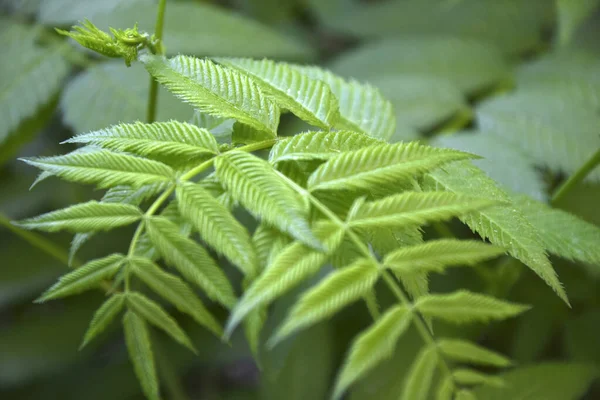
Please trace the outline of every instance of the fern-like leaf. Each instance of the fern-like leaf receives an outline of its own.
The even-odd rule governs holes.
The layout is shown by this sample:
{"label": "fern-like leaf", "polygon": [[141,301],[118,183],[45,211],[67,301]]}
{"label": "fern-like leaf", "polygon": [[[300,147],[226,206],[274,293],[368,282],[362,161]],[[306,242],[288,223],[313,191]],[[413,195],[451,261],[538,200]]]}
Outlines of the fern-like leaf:
{"label": "fern-like leaf", "polygon": [[257,271],[255,250],[251,242],[250,236],[247,231],[229,212],[225,207],[199,185],[189,182],[180,182],[177,187],[176,195],[181,214],[193,223],[203,239],[214,248],[225,255],[234,265],[238,266],[245,275],[255,275]]}
{"label": "fern-like leaf", "polygon": [[[521,261],[531,269],[539,276],[568,304],[568,299],[554,270],[548,259],[536,230],[527,220],[519,209],[510,205],[499,205],[469,214],[461,219],[472,229],[493,244],[506,248],[511,255]],[[511,198],[480,170],[469,163],[462,162],[446,166],[444,171],[436,171],[426,176],[425,187],[434,190],[444,190],[456,193],[476,193],[480,195],[484,193],[487,197],[509,203]]]}
{"label": "fern-like leaf", "polygon": [[157,376],[148,328],[144,320],[132,311],[127,311],[123,319],[123,323],[127,348],[137,377],[142,387],[144,393],[149,400],[160,400]]}
{"label": "fern-like leaf", "polygon": [[375,284],[380,274],[379,266],[371,259],[362,258],[355,261],[352,265],[336,271],[329,275],[324,280],[304,294],[294,306],[290,313],[270,341],[269,346],[274,346],[296,331],[306,328],[332,315],[351,303],[368,294]]}
{"label": "fern-like leaf", "polygon": [[[314,250],[297,241],[289,245],[278,254],[262,274],[248,288],[232,312],[226,327],[226,333],[228,337],[243,318],[251,311],[259,306],[268,304],[280,296],[317,272],[328,259],[328,254]],[[322,238],[327,248],[333,251],[341,242],[344,232],[333,224],[323,223],[316,227],[315,231],[318,237]]]}
{"label": "fern-like leaf", "polygon": [[252,241],[257,254],[259,264],[258,269],[260,273],[265,269],[267,265],[270,265],[275,257],[292,241],[291,238],[265,223],[261,223],[256,229],[252,237]]}
{"label": "fern-like leaf", "polygon": [[61,156],[22,159],[27,163],[72,182],[95,184],[101,188],[108,188],[120,185],[128,185],[136,188],[153,183],[170,181],[174,176],[173,170],[165,164],[155,161],[140,158],[129,155],[115,153],[103,150],[96,151],[74,152]]}
{"label": "fern-like leaf", "polygon": [[354,80],[347,81],[329,71],[313,66],[294,66],[299,72],[315,80],[323,81],[328,85],[339,101],[340,117],[338,124],[339,128],[362,133],[385,140],[390,139],[396,128],[396,121],[392,104],[382,96],[378,89],[368,84],[362,84]]}
{"label": "fern-like leaf", "polygon": [[59,210],[50,212],[36,217],[23,220],[17,223],[18,225],[29,229],[36,229],[51,232],[63,230],[74,232],[106,231],[118,227],[130,224],[138,220],[142,217],[142,213],[137,206],[126,204],[105,203],[94,201],[90,201],[85,203],[75,205]]}
{"label": "fern-like leaf", "polygon": [[85,291],[97,286],[101,282],[114,276],[121,267],[125,259],[123,255],[119,254],[112,254],[112,255],[91,261],[71,272],[61,277],[57,283],[51,287],[36,301],[40,302],[72,295]]}
{"label": "fern-like leaf", "polygon": [[485,385],[499,387],[504,387],[505,385],[504,381],[499,377],[497,377],[482,373],[471,369],[461,368],[453,371],[452,375],[455,382],[461,385],[468,386],[481,385]]}
{"label": "fern-like leaf", "polygon": [[163,217],[152,217],[145,220],[145,224],[151,241],[168,263],[174,267],[190,282],[203,289],[210,298],[216,300],[228,308],[232,308],[236,301],[236,297],[230,283],[225,275],[203,247],[194,241],[182,235],[179,231],[178,226]]}
{"label": "fern-like leaf", "polygon": [[430,294],[419,298],[415,304],[415,308],[427,317],[440,318],[450,322],[459,324],[473,322],[477,321],[486,322],[490,320],[501,320],[516,316],[528,310],[529,306],[509,302],[496,299],[485,295],[474,293],[464,290],[460,290],[453,293],[447,294]]}
{"label": "fern-like leaf", "polygon": [[589,223],[570,213],[554,208],[525,196],[515,196],[515,200],[527,219],[537,230],[544,247],[549,252],[564,258],[586,262],[600,266],[600,228],[593,224]]}
{"label": "fern-like leaf", "polygon": [[123,309],[125,302],[125,295],[121,293],[113,295],[101,305],[95,313],[85,334],[82,344],[80,346],[80,350],[92,341],[96,337],[106,329],[106,328]]}
{"label": "fern-like leaf", "polygon": [[487,259],[496,257],[504,253],[504,249],[484,243],[480,241],[470,240],[442,239],[437,240],[428,241],[422,244],[400,248],[386,255],[383,263],[387,267],[391,268],[394,272],[401,274],[405,273],[409,274],[419,272],[443,272],[448,266],[475,265]]}
{"label": "fern-like leaf", "polygon": [[327,85],[323,81],[310,78],[285,63],[268,60],[255,60],[244,58],[215,58],[216,61],[249,76],[260,88],[260,89],[283,109],[288,110],[304,121],[314,126],[328,130],[336,124],[339,117],[338,100]]}
{"label": "fern-like leaf", "polygon": [[190,124],[173,121],[168,122],[157,122],[150,124],[146,124],[139,122],[132,124],[120,124],[101,130],[78,135],[66,141],[68,143],[80,143],[100,146],[111,150],[129,152],[142,156],[159,157],[175,157],[181,159],[190,159],[210,155],[215,155],[219,152],[218,145],[214,137],[210,132]]}
{"label": "fern-like leaf", "polygon": [[434,347],[426,346],[421,349],[413,363],[405,379],[403,392],[400,398],[402,400],[427,400],[433,378],[438,362],[438,355]]}
{"label": "fern-like leaf", "polygon": [[149,323],[162,330],[178,342],[192,351],[197,352],[186,333],[182,330],[174,319],[157,303],[139,293],[133,292],[126,293],[126,302],[129,309]]}
{"label": "fern-like leaf", "polygon": [[390,145],[386,144],[371,146],[355,151],[343,153],[330,159],[319,167],[310,177],[308,183],[309,190],[363,189],[367,190],[393,184],[400,180],[430,171],[444,164],[454,161],[477,157],[470,154],[448,149],[439,149],[414,143],[401,143]]}
{"label": "fern-like leaf", "polygon": [[277,129],[280,111],[277,105],[264,95],[257,85],[248,77],[234,70],[217,65],[209,60],[203,60],[191,57],[178,56],[168,60],[158,56],[145,55],[139,58],[145,65],[150,74],[177,96],[201,111],[213,115],[228,118],[233,118],[242,123],[267,133],[274,138],[277,134]]}
{"label": "fern-like leaf", "polygon": [[193,291],[185,282],[178,277],[164,271],[151,261],[147,259],[139,257],[135,257],[129,260],[132,272],[143,282],[155,292],[172,304],[180,311],[189,315],[199,324],[206,327],[218,336],[222,335],[222,328],[215,318],[213,317]]}
{"label": "fern-like leaf", "polygon": [[334,400],[340,399],[349,386],[362,377],[369,371],[379,363],[392,355],[398,339],[407,330],[410,325],[411,319],[411,312],[404,306],[395,306],[390,309],[378,320],[370,327],[359,335],[353,343],[342,370],[337,380],[333,396]]}
{"label": "fern-like leaf", "polygon": [[511,365],[511,361],[504,356],[468,341],[459,339],[442,339],[437,341],[437,346],[443,355],[456,362],[498,367],[507,367]]}
{"label": "fern-like leaf", "polygon": [[342,152],[357,150],[368,146],[382,143],[381,141],[361,133],[348,131],[334,131],[328,132],[320,131],[318,132],[307,132],[295,135],[291,137],[280,140],[273,147],[269,155],[269,161],[274,164],[284,161],[322,160],[326,160]]}
{"label": "fern-like leaf", "polygon": [[231,151],[219,156],[215,162],[217,176],[233,197],[254,215],[261,218],[297,239],[319,249],[320,245],[310,230],[307,219],[308,212],[302,199],[282,180],[268,163],[252,155],[238,151]]}
{"label": "fern-like leaf", "polygon": [[422,225],[434,221],[443,221],[458,216],[496,204],[494,200],[473,197],[444,192],[405,192],[371,202],[366,202],[359,206],[349,222],[352,227],[365,229],[386,227],[391,228],[401,228]]}

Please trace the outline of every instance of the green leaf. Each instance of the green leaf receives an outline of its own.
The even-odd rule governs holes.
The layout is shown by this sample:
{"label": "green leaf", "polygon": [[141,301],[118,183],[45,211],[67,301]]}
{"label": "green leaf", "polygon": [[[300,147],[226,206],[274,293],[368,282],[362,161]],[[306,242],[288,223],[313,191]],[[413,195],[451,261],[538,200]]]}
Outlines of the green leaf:
{"label": "green leaf", "polygon": [[432,144],[436,146],[454,149],[480,155],[482,159],[472,160],[473,164],[482,169],[489,177],[514,192],[526,194],[538,200],[543,200],[547,199],[546,185],[543,181],[542,176],[532,163],[530,158],[518,147],[508,142],[500,136],[484,134],[480,132],[465,132],[456,134],[438,136]]}
{"label": "green leaf", "polygon": [[121,267],[124,260],[124,256],[120,254],[112,254],[112,255],[91,261],[71,272],[61,277],[58,282],[47,290],[37,301],[42,302],[49,300],[68,296],[88,290],[95,287],[101,282],[114,276]]}
{"label": "green leaf", "polygon": [[412,74],[395,74],[375,77],[368,81],[378,88],[385,97],[390,100],[395,110],[396,120],[411,128],[422,130],[428,130],[458,114],[464,115],[470,119],[471,111],[461,91],[451,82],[446,79],[424,75]]}
{"label": "green leaf", "polygon": [[140,257],[136,257],[129,260],[131,270],[135,275],[155,292],[172,304],[180,311],[189,315],[199,324],[206,327],[218,336],[222,335],[222,330],[219,323],[210,313],[198,297],[188,285],[178,277],[162,270],[154,263],[150,260]]}
{"label": "green leaf", "polygon": [[528,220],[537,230],[544,247],[549,252],[564,258],[586,262],[600,266],[600,231],[600,227],[587,222],[572,214],[552,207],[524,196],[515,196],[515,201]]}
{"label": "green leaf", "polygon": [[34,40],[38,30],[12,21],[6,22],[3,19],[2,24],[7,28],[0,30],[0,43],[3,43],[3,61],[0,65],[0,75],[2,79],[0,86],[0,138],[1,145],[25,118],[32,116],[58,92],[70,69],[67,61],[63,58],[63,54],[67,49],[64,43],[51,45],[45,48],[36,45]]}
{"label": "green leaf", "polygon": [[125,295],[118,293],[119,294],[114,294],[98,308],[94,315],[86,332],[82,343],[80,346],[81,349],[92,341],[97,336],[104,331],[107,327],[122,310],[125,302]]}
{"label": "green leaf", "polygon": [[405,306],[399,305],[391,308],[367,329],[360,333],[354,341],[336,383],[333,398],[338,400],[351,384],[367,374],[371,369],[385,359],[391,357],[399,337],[406,331],[410,324],[411,320],[411,312]]}
{"label": "green leaf", "polygon": [[[480,106],[477,111],[477,120],[482,132],[502,136],[506,141],[523,150],[534,164],[546,166],[555,171],[574,173],[600,146],[600,137],[596,128],[600,123],[600,117],[593,108],[579,100],[565,96],[548,95],[548,92],[518,92],[511,95],[498,96]],[[591,173],[587,178],[600,181],[600,169]]]}
{"label": "green leaf", "polygon": [[362,84],[354,80],[347,81],[324,69],[314,66],[296,66],[292,66],[301,73],[313,79],[325,82],[339,101],[340,119],[338,123],[338,129],[360,132],[379,139],[388,140],[393,134],[396,128],[396,122],[392,104],[382,96],[378,89],[368,84]]}
{"label": "green leaf", "polygon": [[149,400],[159,400],[160,398],[156,371],[149,333],[147,326],[143,319],[132,311],[127,311],[123,319],[123,323],[125,334],[125,339],[130,359],[134,367],[135,372],[144,393]]}
{"label": "green leaf", "polygon": [[426,400],[430,389],[432,385],[433,378],[438,361],[438,355],[435,348],[426,346],[422,348],[413,363],[405,379],[404,388],[401,396],[401,400]]}
{"label": "green leaf", "polygon": [[227,118],[233,118],[242,123],[276,137],[280,111],[278,106],[265,96],[256,84],[248,77],[234,70],[219,66],[208,60],[203,60],[191,57],[179,56],[169,59],[156,56],[145,55],[140,58],[150,74],[177,96],[201,111],[211,115]]}
{"label": "green leaf", "polygon": [[349,222],[352,227],[365,229],[386,227],[391,228],[404,228],[422,225],[434,221],[443,221],[480,209],[492,206],[498,202],[485,198],[479,198],[458,194],[443,192],[405,192],[400,194],[389,196],[377,201],[366,202],[359,206]]}
{"label": "green leaf", "polygon": [[238,201],[253,214],[295,238],[315,247],[320,247],[310,230],[307,219],[308,210],[302,200],[273,169],[267,162],[247,153],[236,151],[230,151],[218,157],[215,162],[216,173],[218,178],[231,194]]}
{"label": "green leaf", "polygon": [[163,217],[152,217],[145,220],[145,225],[151,241],[168,263],[178,270],[186,280],[196,285],[206,292],[209,298],[217,301],[229,309],[236,303],[236,296],[226,276],[204,248],[194,241],[181,234],[177,225]]}
{"label": "green leaf", "polygon": [[169,335],[176,341],[196,353],[195,348],[186,334],[179,326],[175,320],[157,303],[139,293],[133,292],[127,292],[126,298],[128,309],[132,311],[137,315],[156,327],[162,330]]}
{"label": "green leaf", "polygon": [[97,145],[107,149],[133,153],[140,156],[161,157],[175,157],[183,159],[191,159],[219,153],[217,142],[210,132],[190,124],[173,121],[168,122],[147,124],[139,122],[132,124],[120,124],[101,130],[78,135],[66,141],[68,143],[81,143],[91,145]]}
{"label": "green leaf", "polygon": [[579,26],[591,15],[592,15],[600,4],[599,0],[556,0],[558,19],[558,41],[561,46],[565,46],[570,42],[573,35]]}
{"label": "green leaf", "polygon": [[454,391],[455,387],[451,376],[447,376],[447,377],[443,379],[438,388],[435,399],[438,400],[453,400],[454,396]]}
{"label": "green leaf", "polygon": [[373,145],[359,150],[343,153],[331,158],[319,167],[310,177],[308,183],[309,190],[362,189],[368,190],[395,183],[399,180],[421,174],[453,161],[474,158],[470,154],[447,149],[439,149],[413,142],[405,143]]}
{"label": "green leaf", "polygon": [[73,232],[106,231],[118,227],[130,224],[138,220],[143,216],[141,211],[138,207],[127,204],[104,203],[95,201],[89,201],[89,202],[78,204],[62,209],[43,214],[39,216],[20,221],[17,225],[30,229],[36,229],[51,232],[66,230]]}
{"label": "green leaf", "polygon": [[[146,119],[147,99],[149,95],[149,87],[147,74],[141,64],[135,63],[129,68],[123,67],[123,62],[119,60],[106,62],[91,66],[67,83],[60,103],[63,114],[63,120],[77,132],[87,132],[99,130],[116,123],[131,123]],[[181,120],[188,120],[193,111],[191,107],[183,103],[164,88],[159,88],[156,121]]]}
{"label": "green leaf", "polygon": [[472,391],[465,389],[463,389],[456,392],[456,400],[477,400],[477,396]]}
{"label": "green leaf", "polygon": [[437,346],[443,355],[456,362],[498,367],[507,367],[511,365],[511,361],[501,354],[494,352],[469,341],[458,339],[442,339],[437,341]]}
{"label": "green leaf", "polygon": [[[235,327],[243,320],[245,316],[257,307],[268,304],[300,283],[315,274],[324,264],[328,258],[328,254],[314,250],[297,241],[290,244],[277,255],[261,275],[251,284],[233,310],[226,327],[226,336],[230,336]],[[315,231],[330,251],[334,250],[341,242],[344,232],[333,224],[323,223],[316,227]]]}
{"label": "green leaf", "polygon": [[449,294],[431,294],[420,297],[415,304],[415,308],[426,316],[443,319],[449,322],[460,324],[478,321],[485,322],[492,320],[500,320],[509,318],[520,314],[528,310],[530,307],[525,305],[499,300],[489,296],[470,292],[465,290],[459,290]]}
{"label": "green leaf", "polygon": [[[174,2],[169,4],[165,16],[164,44],[168,55],[189,54],[208,56],[262,57],[288,59],[305,59],[314,57],[314,50],[302,41],[281,33],[227,8],[205,3]],[[154,32],[156,16],[156,4],[152,1],[135,1],[110,12],[94,15],[93,21],[101,28],[107,30],[109,26],[123,29],[132,27],[135,23],[139,23],[140,31]],[[86,13],[83,17],[91,17]]]}
{"label": "green leaf", "polygon": [[382,2],[351,2],[352,6],[341,7],[338,12],[331,12],[322,22],[339,32],[366,38],[391,37],[414,35],[425,37],[433,35],[456,36],[476,39],[495,45],[505,53],[516,56],[528,51],[533,51],[545,41],[543,31],[549,23],[553,23],[554,11],[550,0],[531,1],[513,0],[464,0],[449,2],[445,0],[390,0]]}
{"label": "green leaf", "polygon": [[234,218],[232,214],[209,193],[197,184],[189,182],[180,182],[177,186],[176,194],[180,212],[186,218],[192,222],[204,240],[217,251],[223,254],[246,275],[254,276],[257,272],[257,261],[254,248],[247,230]]}
{"label": "green leaf", "polygon": [[216,58],[215,61],[234,69],[246,75],[254,81],[262,91],[283,109],[288,110],[299,118],[312,125],[327,130],[333,127],[339,118],[339,111],[338,100],[323,81],[312,79],[285,63],[276,63],[268,59],[258,60],[239,58]]}
{"label": "green leaf", "polygon": [[330,274],[321,282],[306,292],[296,303],[286,319],[271,339],[269,345],[273,347],[293,333],[306,328],[326,318],[330,317],[340,310],[369,293],[378,279],[380,274],[379,266],[371,259],[361,258],[349,266],[345,267]]}
{"label": "green leaf", "polygon": [[[509,67],[499,51],[487,43],[473,39],[461,38],[449,36],[429,36],[408,35],[401,38],[389,38],[364,45],[353,51],[345,53],[329,66],[334,72],[344,76],[353,76],[354,78],[368,80],[375,77],[392,74],[416,74],[443,79],[452,83],[464,93],[471,93],[488,88],[506,79],[510,72]],[[442,58],[444,62],[438,62]]]}
{"label": "green leaf", "polygon": [[454,266],[468,265],[470,266],[475,265],[485,260],[499,256],[506,251],[502,248],[490,245],[480,241],[472,240],[440,239],[428,241],[424,243],[400,248],[386,255],[383,262],[385,266],[390,268],[395,272],[401,275],[406,273],[410,274],[418,272],[443,272],[447,267]]}
{"label": "green leaf", "polygon": [[267,266],[271,264],[275,256],[281,252],[292,240],[286,235],[274,228],[263,222],[259,224],[252,236],[252,241],[259,261],[258,272],[262,272]]}
{"label": "green leaf", "polygon": [[600,108],[600,78],[596,72],[600,66],[600,60],[592,53],[571,50],[554,53],[550,53],[532,62],[521,65],[516,72],[517,89],[529,92],[535,92],[552,93],[553,97],[573,98],[597,109]]}
{"label": "green leaf", "polygon": [[502,375],[502,377],[506,384],[502,389],[485,385],[474,390],[478,398],[488,400],[500,400],[524,398],[538,400],[552,400],[579,399],[586,391],[591,383],[599,377],[598,368],[592,365],[569,363],[545,363],[528,366],[523,366],[512,370]]}
{"label": "green leaf", "polygon": [[498,387],[504,387],[505,385],[503,379],[499,377],[487,375],[477,371],[470,369],[455,369],[452,374],[454,379],[458,384],[466,386],[483,385]]}
{"label": "green leaf", "polygon": [[307,132],[298,134],[278,141],[272,148],[269,154],[269,161],[274,164],[284,161],[326,160],[340,153],[359,149],[373,145],[383,143],[375,139],[362,133],[347,131],[334,131],[328,132],[320,131],[318,132]]}
{"label": "green leaf", "polygon": [[174,176],[173,170],[165,164],[159,162],[103,150],[91,150],[87,151],[77,151],[61,156],[21,159],[29,164],[51,173],[71,182],[96,184],[99,188],[107,188],[122,185],[129,185],[136,188],[149,184],[170,181]]}
{"label": "green leaf", "polygon": [[[506,248],[511,255],[521,261],[531,269],[539,276],[568,304],[568,299],[553,268],[548,259],[536,230],[518,209],[510,205],[500,205],[472,213],[462,219],[472,230],[478,233],[484,238],[489,239],[492,244]],[[468,163],[464,162],[446,166],[444,171],[437,171],[426,176],[425,187],[435,190],[444,190],[456,193],[476,193],[500,201],[510,202],[509,196],[479,169]]]}

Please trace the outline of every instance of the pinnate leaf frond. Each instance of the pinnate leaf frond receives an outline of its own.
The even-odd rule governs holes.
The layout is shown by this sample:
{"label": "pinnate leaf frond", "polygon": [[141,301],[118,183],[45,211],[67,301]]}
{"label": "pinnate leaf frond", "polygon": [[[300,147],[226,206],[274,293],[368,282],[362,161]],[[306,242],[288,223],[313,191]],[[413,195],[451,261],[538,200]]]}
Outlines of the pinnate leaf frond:
{"label": "pinnate leaf frond", "polygon": [[63,156],[43,157],[22,159],[27,163],[69,181],[81,183],[95,184],[101,188],[108,188],[120,185],[127,185],[137,188],[149,184],[170,181],[174,176],[174,171],[169,167],[162,163],[125,154],[121,154],[103,150],[97,151],[77,151]]}
{"label": "pinnate leaf frond", "polygon": [[258,60],[243,58],[215,58],[216,61],[250,77],[259,86],[261,90],[283,109],[288,110],[304,121],[314,126],[324,129],[330,129],[336,124],[339,117],[338,100],[327,85],[323,81],[311,78],[283,62],[277,63],[268,59]]}
{"label": "pinnate leaf frond", "polygon": [[232,69],[217,65],[210,61],[182,55],[169,59],[157,56],[146,55],[139,58],[145,65],[150,74],[174,94],[201,111],[213,115],[226,118],[233,118],[242,123],[268,134],[272,137],[276,137],[280,113],[279,107],[266,96],[250,78]]}
{"label": "pinnate leaf frond", "polygon": [[162,330],[170,336],[176,341],[196,353],[196,350],[185,332],[181,329],[177,323],[159,304],[139,293],[129,291],[126,295],[127,308],[152,325]]}
{"label": "pinnate leaf frond", "polygon": [[395,272],[400,274],[405,273],[409,274],[419,272],[443,272],[447,266],[475,265],[480,262],[503,254],[506,250],[480,241],[473,240],[439,239],[412,246],[402,247],[388,254],[385,258],[383,262],[385,266],[390,268]]}
{"label": "pinnate leaf frond", "polygon": [[96,311],[84,336],[80,349],[85,346],[106,329],[106,328],[123,309],[125,302],[125,295],[121,293],[113,295],[100,306]]}
{"label": "pinnate leaf frond", "polygon": [[74,232],[106,231],[118,227],[130,224],[138,220],[142,217],[142,211],[137,207],[129,204],[105,203],[94,201],[79,204],[20,221],[18,225],[30,229],[36,229],[51,232],[63,230]]}
{"label": "pinnate leaf frond", "polygon": [[149,331],[145,321],[135,313],[128,310],[123,318],[123,323],[125,335],[125,340],[129,354],[130,359],[132,363],[137,377],[142,387],[143,392],[149,400],[160,400],[157,375],[151,344]]}
{"label": "pinnate leaf frond", "polygon": [[366,202],[359,206],[349,222],[352,227],[361,228],[379,228],[383,227],[394,228],[399,228],[423,225],[429,222],[445,220],[496,204],[494,200],[444,192],[405,192],[378,200],[370,202]]}
{"label": "pinnate leaf frond", "polygon": [[414,142],[410,143],[384,144],[367,147],[356,151],[346,152],[331,158],[317,169],[309,178],[308,186],[311,190],[372,189],[396,183],[400,180],[430,171],[444,164],[454,161],[477,157],[470,154],[454,150],[433,148]]}
{"label": "pinnate leaf frond", "polygon": [[335,271],[329,275],[321,282],[302,295],[272,339],[269,344],[274,345],[300,329],[306,328],[328,317],[369,293],[379,277],[380,272],[379,267],[372,259],[360,258],[351,265]]}
{"label": "pinnate leaf frond", "polygon": [[[235,328],[249,312],[259,306],[267,304],[318,272],[328,259],[328,254],[313,249],[296,240],[286,247],[274,258],[272,262],[258,278],[249,286],[240,300],[231,313],[226,329],[226,335],[230,335]],[[322,223],[315,227],[315,233],[324,243],[330,251],[334,251],[340,243],[345,233],[332,223]]]}
{"label": "pinnate leaf frond", "polygon": [[336,400],[340,398],[350,385],[363,376],[380,362],[392,355],[398,339],[410,326],[411,318],[411,313],[405,306],[399,305],[393,307],[384,314],[372,326],[360,333],[353,343],[344,365],[336,383],[333,398]]}
{"label": "pinnate leaf frond", "polygon": [[132,153],[141,156],[149,156],[154,158],[163,157],[176,157],[182,159],[190,159],[219,153],[218,145],[213,135],[206,130],[190,124],[174,121],[167,122],[157,122],[150,124],[138,122],[131,124],[122,124],[113,126],[106,129],[80,134],[66,141],[68,143],[81,143],[89,145],[96,145],[107,149]]}
{"label": "pinnate leaf frond", "polygon": [[338,124],[339,129],[364,133],[370,136],[386,140],[390,139],[396,128],[396,121],[392,104],[384,98],[378,89],[368,84],[362,84],[354,80],[347,81],[327,70],[314,66],[294,66],[299,72],[313,79],[323,81],[328,85],[339,101],[340,117]]}
{"label": "pinnate leaf frond", "polygon": [[566,294],[553,268],[548,259],[538,233],[515,204],[511,204],[509,196],[492,180],[486,176],[484,172],[467,162],[461,162],[446,166],[444,171],[435,171],[426,176],[425,187],[436,191],[444,190],[456,193],[478,193],[508,204],[501,204],[475,212],[461,218],[471,229],[487,239],[493,244],[506,248],[511,255],[521,261],[531,269],[553,289],[564,302],[569,303]]}
{"label": "pinnate leaf frond", "polygon": [[273,147],[269,155],[269,161],[274,164],[282,161],[291,160],[326,160],[340,153],[353,150],[357,150],[368,146],[383,143],[372,137],[361,133],[348,131],[311,131],[292,136],[279,141]]}
{"label": "pinnate leaf frond", "polygon": [[236,301],[236,297],[230,283],[225,275],[205,249],[196,242],[186,237],[179,232],[179,227],[164,217],[152,217],[145,220],[145,225],[151,241],[165,260],[182,274],[185,279],[201,288],[210,298],[219,302],[227,308],[232,308]]}
{"label": "pinnate leaf frond", "polygon": [[233,217],[231,213],[210,194],[199,185],[191,182],[182,182],[178,184],[176,193],[179,209],[183,216],[192,222],[204,240],[219,252],[223,253],[232,263],[240,268],[245,275],[256,275],[257,262],[254,248],[247,230]]}
{"label": "pinnate leaf frond", "polygon": [[180,311],[189,315],[199,324],[206,327],[218,336],[222,335],[222,329],[220,325],[189,286],[181,279],[174,275],[164,271],[151,261],[147,259],[139,257],[135,257],[129,260],[131,271],[143,282],[156,293],[172,304]]}
{"label": "pinnate leaf frond", "polygon": [[501,367],[507,367],[511,365],[511,361],[503,355],[487,349],[476,344],[462,339],[442,339],[437,341],[437,346],[443,355],[454,361],[464,363],[488,366]]}
{"label": "pinnate leaf frond", "polygon": [[123,264],[125,259],[123,255],[119,254],[113,254],[102,258],[93,260],[71,272],[61,277],[58,282],[47,290],[37,301],[42,302],[49,300],[77,294],[95,287],[104,280],[110,278],[117,273]]}
{"label": "pinnate leaf frond", "polygon": [[300,197],[277,174],[267,162],[247,153],[239,151],[230,151],[218,157],[215,162],[217,177],[236,200],[240,202],[247,210],[295,238],[319,249],[320,245],[311,232],[307,219],[308,210]]}
{"label": "pinnate leaf frond", "polygon": [[516,316],[528,310],[529,306],[509,302],[501,300],[485,295],[475,293],[464,290],[459,290],[449,294],[430,294],[419,298],[415,304],[416,309],[426,316],[443,319],[449,322],[460,324],[479,321],[484,322],[491,320],[501,320]]}

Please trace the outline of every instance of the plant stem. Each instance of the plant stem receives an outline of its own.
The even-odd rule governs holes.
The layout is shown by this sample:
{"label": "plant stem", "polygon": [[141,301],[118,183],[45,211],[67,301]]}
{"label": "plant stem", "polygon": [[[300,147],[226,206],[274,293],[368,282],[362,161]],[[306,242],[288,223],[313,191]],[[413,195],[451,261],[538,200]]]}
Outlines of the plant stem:
{"label": "plant stem", "polygon": [[[381,266],[381,264],[369,249],[351,228],[326,206],[322,203],[307,190],[300,186],[283,174],[278,171],[276,172],[295,190],[303,196],[308,197],[311,203],[327,217],[335,223],[346,232],[357,248],[362,252],[365,257],[370,258],[376,263]],[[437,347],[437,345],[432,333],[429,329],[420,315],[414,312],[411,312],[412,319],[426,344],[433,346],[438,354],[441,366],[445,373],[452,379],[452,374],[448,363]],[[402,304],[410,308],[414,307],[412,303],[393,278],[389,271],[384,270],[382,275],[386,284]]]}
{"label": "plant stem", "polygon": [[[158,93],[158,83],[151,75],[150,80],[149,94],[147,106],[147,112],[146,119],[149,124],[155,121]],[[166,0],[159,0],[156,23],[155,26],[155,36],[158,43],[157,47],[160,54],[164,54],[164,47],[162,44],[164,25],[164,20],[166,5]]]}
{"label": "plant stem", "polygon": [[583,180],[596,166],[600,165],[600,149],[598,149],[592,157],[586,162],[572,175],[556,190],[551,200],[551,204],[554,205],[566,195],[575,185]]}
{"label": "plant stem", "polygon": [[[67,251],[59,246],[40,235],[26,230],[12,224],[9,218],[7,218],[4,214],[0,213],[0,225],[3,226],[36,248],[40,250],[64,264],[69,266],[69,256]],[[73,264],[79,265],[78,261]]]}

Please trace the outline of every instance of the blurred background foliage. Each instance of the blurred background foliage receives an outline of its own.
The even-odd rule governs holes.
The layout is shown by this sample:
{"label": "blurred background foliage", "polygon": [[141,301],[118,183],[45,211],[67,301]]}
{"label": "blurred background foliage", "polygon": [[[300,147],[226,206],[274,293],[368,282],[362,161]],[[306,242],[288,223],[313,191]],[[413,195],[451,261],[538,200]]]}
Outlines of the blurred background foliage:
{"label": "blurred background foliage", "polygon": [[[342,75],[369,82],[380,89],[395,105],[398,124],[393,140],[418,140],[477,153],[485,157],[475,163],[512,191],[546,201],[553,188],[580,166],[600,147],[600,13],[598,0],[168,0],[164,40],[168,55],[264,57],[325,66]],[[100,292],[40,305],[31,302],[65,270],[68,236],[53,235],[50,240],[65,251],[41,251],[29,242],[45,243],[46,238],[11,230],[7,222],[100,196],[95,191],[55,180],[42,181],[32,193],[28,191],[36,173],[15,159],[20,156],[57,154],[70,150],[58,143],[76,133],[145,118],[148,77],[141,66],[101,59],[55,34],[53,27],[66,28],[86,17],[100,27],[128,28],[138,21],[141,30],[152,32],[156,5],[154,0],[1,0],[0,5],[0,197],[0,367],[0,399],[142,399],[139,386],[129,365],[122,337],[115,328],[82,352],[76,350],[94,309],[103,301]],[[439,292],[458,287],[475,288],[535,306],[522,317],[497,326],[460,329],[439,324],[435,332],[472,338],[509,355],[526,368],[505,375],[512,389],[481,388],[478,393],[483,399],[516,399],[509,391],[528,386],[531,399],[600,399],[600,386],[593,384],[600,362],[600,267],[553,259],[574,307],[568,310],[539,279],[510,260],[501,266],[449,273],[433,280],[432,287]],[[168,399],[324,399],[330,391],[332,379],[352,338],[369,321],[365,311],[358,305],[265,353],[259,372],[242,337],[236,335],[230,348],[182,317],[180,321],[201,352],[197,358],[155,333],[160,377]],[[382,364],[351,392],[349,399],[397,399],[404,375],[422,343],[413,331],[401,340],[393,358]],[[598,168],[556,205],[600,225],[600,172]],[[120,249],[132,233],[125,230],[109,237],[95,238],[78,254],[82,260]],[[165,91],[160,92],[158,120],[191,120],[194,111]],[[264,336],[277,324],[298,291],[276,303]],[[282,117],[282,134],[293,134],[307,128],[290,114]],[[457,235],[469,235],[459,223],[449,226]]]}

